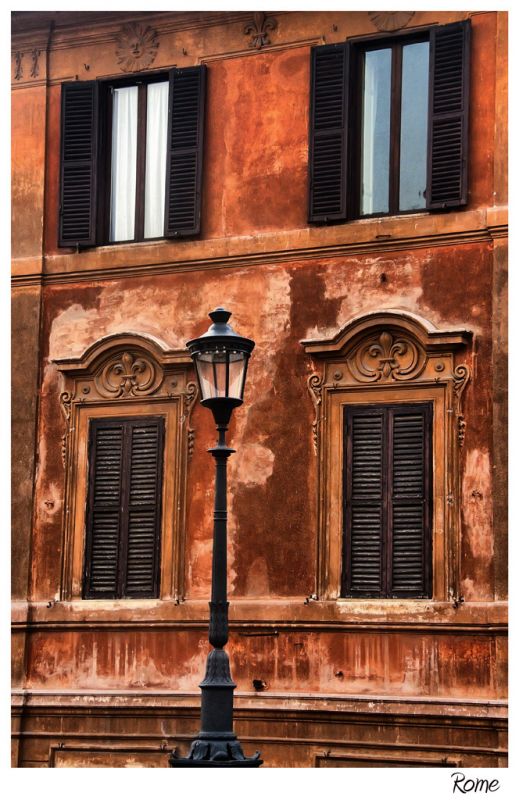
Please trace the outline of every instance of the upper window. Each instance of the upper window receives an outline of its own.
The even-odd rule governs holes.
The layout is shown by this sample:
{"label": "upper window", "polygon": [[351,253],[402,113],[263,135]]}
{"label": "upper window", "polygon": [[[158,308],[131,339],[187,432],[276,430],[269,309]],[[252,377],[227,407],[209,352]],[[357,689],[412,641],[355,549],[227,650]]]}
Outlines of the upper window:
{"label": "upper window", "polygon": [[386,36],[312,48],[312,67],[310,153],[310,221],[325,223],[362,217],[391,215],[422,210],[461,206],[467,202],[467,155],[470,22],[466,21],[393,38]]}
{"label": "upper window", "polygon": [[199,234],[200,226],[204,109],[206,67],[200,66],[113,82],[99,81],[78,81],[62,85],[60,222],[59,246],[90,246],[109,243],[142,241],[163,237],[177,237]]}

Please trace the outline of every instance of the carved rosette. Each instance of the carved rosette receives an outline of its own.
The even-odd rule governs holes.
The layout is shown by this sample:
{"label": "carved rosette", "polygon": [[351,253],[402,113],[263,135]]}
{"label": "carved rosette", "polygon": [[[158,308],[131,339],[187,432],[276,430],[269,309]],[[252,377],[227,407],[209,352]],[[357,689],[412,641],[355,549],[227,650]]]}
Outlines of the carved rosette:
{"label": "carved rosette", "polygon": [[400,29],[406,26],[414,16],[415,12],[413,11],[373,11],[368,12],[370,20],[377,29],[384,32],[392,32]]}
{"label": "carved rosette", "polygon": [[142,396],[154,392],[161,385],[163,378],[163,373],[159,366],[146,356],[126,351],[108,361],[102,368],[95,378],[95,384],[98,391],[103,397],[124,398]]}
{"label": "carved rosette", "polygon": [[136,22],[132,22],[123,26],[116,39],[116,57],[121,70],[125,72],[137,72],[151,66],[156,57],[159,44],[157,31],[149,26]]}
{"label": "carved rosette", "polygon": [[322,393],[323,377],[317,373],[312,373],[307,380],[307,385],[314,407],[315,412],[314,419],[312,423],[312,428],[314,452],[318,454],[320,413],[322,401]]}
{"label": "carved rosette", "polygon": [[415,342],[401,333],[395,335],[388,331],[383,331],[360,344],[348,359],[348,365],[354,378],[360,382],[368,383],[411,380],[420,375],[426,364],[427,359],[425,351]]}

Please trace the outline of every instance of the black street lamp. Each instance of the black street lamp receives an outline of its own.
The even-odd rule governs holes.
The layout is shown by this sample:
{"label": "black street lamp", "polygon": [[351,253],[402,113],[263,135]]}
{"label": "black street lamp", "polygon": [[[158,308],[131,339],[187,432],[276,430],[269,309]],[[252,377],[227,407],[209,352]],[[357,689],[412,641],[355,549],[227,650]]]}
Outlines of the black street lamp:
{"label": "black street lamp", "polygon": [[255,344],[252,340],[239,336],[228,323],[231,313],[222,308],[218,308],[209,314],[213,323],[204,335],[186,343],[195,365],[201,394],[201,404],[211,409],[219,435],[217,445],[209,450],[216,462],[213,549],[212,564],[212,588],[210,606],[209,640],[214,649],[208,655],[205,678],[200,685],[202,691],[201,708],[201,730],[191,747],[188,757],[182,758],[173,753],[169,762],[171,767],[258,767],[263,763],[257,751],[252,757],[245,757],[240,743],[233,730],[233,692],[236,685],[231,678],[228,655],[223,648],[228,640],[227,561],[227,459],[235,451],[227,446],[225,436],[233,410],[242,403],[248,360]]}

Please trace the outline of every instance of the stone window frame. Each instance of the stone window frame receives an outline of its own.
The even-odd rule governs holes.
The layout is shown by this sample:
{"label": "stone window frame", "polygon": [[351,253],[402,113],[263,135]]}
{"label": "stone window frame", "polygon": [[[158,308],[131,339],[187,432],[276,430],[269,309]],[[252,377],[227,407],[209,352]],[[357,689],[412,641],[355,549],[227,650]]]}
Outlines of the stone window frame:
{"label": "stone window frame", "polygon": [[[131,332],[108,335],[96,341],[78,358],[55,359],[54,363],[62,376],[61,407],[65,420],[65,431],[62,438],[62,459],[65,472],[65,485],[60,600],[82,600],[88,482],[88,432],[90,419],[131,416],[162,416],[165,420],[165,434],[162,500],[160,588],[159,599],[174,599],[177,603],[183,597],[187,475],[187,466],[193,452],[195,432],[191,425],[191,414],[198,395],[197,385],[192,379],[192,361],[187,351],[171,349],[158,338],[140,333]],[[98,600],[88,602],[102,603],[107,601]]]}
{"label": "stone window frame", "polygon": [[332,337],[301,340],[301,344],[309,357],[312,371],[306,381],[315,412],[312,425],[314,451],[318,459],[316,497],[317,506],[316,583],[316,598],[359,604],[359,599],[341,597],[342,541],[343,407],[347,405],[430,401],[433,405],[433,508],[432,536],[433,564],[432,599],[393,600],[384,598],[364,599],[360,602],[386,607],[393,602],[460,602],[460,546],[461,526],[460,491],[460,451],[464,443],[466,423],[462,411],[462,398],[471,374],[469,364],[460,362],[460,354],[466,358],[472,351],[472,332],[466,329],[440,330],[419,315],[397,309],[387,309],[354,317]]}

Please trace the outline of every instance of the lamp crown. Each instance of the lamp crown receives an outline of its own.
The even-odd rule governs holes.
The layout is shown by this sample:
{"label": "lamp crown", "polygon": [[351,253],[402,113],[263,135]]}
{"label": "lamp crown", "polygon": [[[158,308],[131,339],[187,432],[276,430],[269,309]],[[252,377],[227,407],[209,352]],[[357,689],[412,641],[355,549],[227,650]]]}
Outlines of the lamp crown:
{"label": "lamp crown", "polygon": [[232,315],[233,314],[222,307],[216,307],[213,311],[209,313],[209,317],[210,317],[214,324],[226,324]]}

